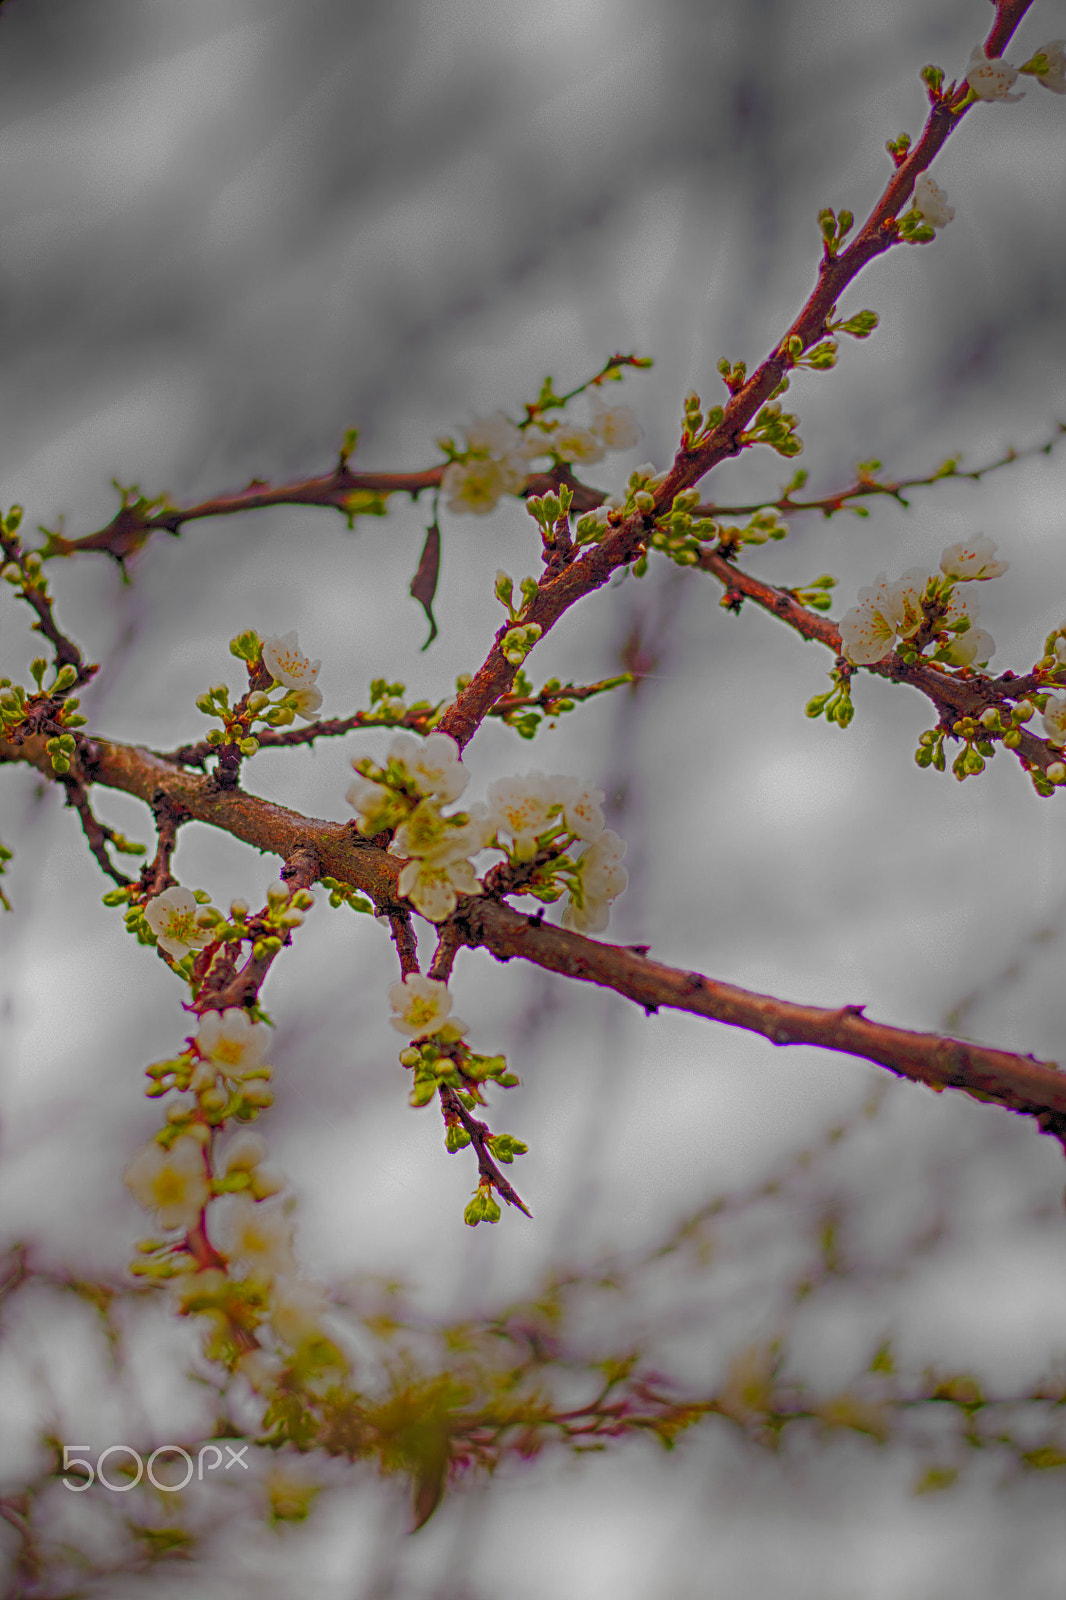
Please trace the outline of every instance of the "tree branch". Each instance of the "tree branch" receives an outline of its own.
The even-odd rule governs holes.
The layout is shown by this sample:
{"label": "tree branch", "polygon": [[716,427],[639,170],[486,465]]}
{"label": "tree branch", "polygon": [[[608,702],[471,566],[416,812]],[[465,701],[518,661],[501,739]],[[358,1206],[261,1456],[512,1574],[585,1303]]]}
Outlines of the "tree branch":
{"label": "tree branch", "polygon": [[[1045,1131],[1066,1137],[1066,1073],[1032,1058],[932,1033],[920,1033],[867,1020],[860,1005],[829,1008],[795,1004],[651,961],[633,949],[598,942],[523,914],[497,899],[483,896],[463,899],[452,922],[468,946],[484,946],[501,962],[516,957],[568,977],[608,987],[643,1006],[650,1013],[662,1007],[685,1011],[761,1034],[775,1044],[808,1044],[864,1058],[937,1090],[950,1087],[1035,1117]],[[383,911],[399,904],[397,882],[402,863],[358,834],[352,824],[316,820],[239,790],[217,791],[208,778],[178,770],[142,749],[96,740],[87,741],[83,764],[92,781],[129,793],[150,804],[161,789],[193,819],[212,825],[257,848],[289,860],[301,849],[314,851],[319,876],[331,876],[369,895]],[[28,739],[20,747],[0,739],[0,761],[28,761],[45,773],[51,770],[43,739]]]}

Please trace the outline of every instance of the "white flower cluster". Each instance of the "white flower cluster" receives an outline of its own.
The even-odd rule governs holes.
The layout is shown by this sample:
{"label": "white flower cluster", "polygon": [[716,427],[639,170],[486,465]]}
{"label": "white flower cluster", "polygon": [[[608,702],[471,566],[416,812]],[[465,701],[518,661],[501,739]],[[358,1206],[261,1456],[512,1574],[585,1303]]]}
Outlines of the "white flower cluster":
{"label": "white flower cluster", "polygon": [[1058,39],[1041,46],[1023,66],[1018,68],[999,58],[988,58],[982,44],[976,45],[972,52],[966,75],[971,91],[982,101],[1018,102],[1024,95],[1012,91],[1020,74],[1032,76],[1044,87],[1058,94],[1066,94],[1066,41]]}
{"label": "white flower cluster", "polygon": [[632,408],[626,405],[608,407],[597,397],[592,398],[590,423],[584,427],[565,417],[520,429],[499,410],[487,418],[477,418],[465,429],[466,447],[459,460],[452,461],[443,473],[442,486],[450,512],[485,515],[493,510],[502,495],[519,493],[529,474],[531,461],[553,454],[565,461],[589,465],[600,461],[607,453],[629,450],[641,436]]}
{"label": "white flower cluster", "polygon": [[297,714],[307,720],[314,718],[322,703],[322,693],[314,684],[321,666],[321,660],[311,661],[299,651],[297,632],[291,631],[283,635],[264,639],[262,645],[262,653],[264,664],[276,683],[295,691],[295,708]]}
{"label": "white flower cluster", "polygon": [[[392,742],[384,768],[363,760],[347,793],[361,832],[368,836],[395,827],[390,852],[407,858],[400,874],[398,888],[431,921],[441,922],[454,912],[459,894],[475,894],[481,889],[470,858],[489,846],[500,850],[516,863],[530,862],[548,845],[559,852],[546,866],[550,878],[528,890],[552,901],[568,890],[570,898],[563,919],[564,925],[593,933],[607,926],[609,903],[625,889],[624,843],[604,825],[602,792],[568,777],[535,772],[491,784],[487,805],[478,803],[457,814],[444,815],[440,807],[458,798],[468,782],[456,744],[448,735],[433,733],[422,742],[405,733]],[[575,856],[563,854],[575,844],[580,850]]]}
{"label": "white flower cluster", "polygon": [[930,621],[935,621],[939,646],[935,658],[955,666],[984,665],[995,651],[994,641],[986,631],[973,626],[979,608],[975,597],[958,593],[955,584],[988,580],[1006,572],[1009,563],[995,559],[996,543],[982,535],[970,541],[955,544],[944,550],[940,563],[942,578],[923,568],[912,568],[892,582],[881,572],[873,585],[859,590],[859,605],[847,613],[839,626],[845,656],[856,665],[869,665],[881,660],[900,642],[913,638]]}

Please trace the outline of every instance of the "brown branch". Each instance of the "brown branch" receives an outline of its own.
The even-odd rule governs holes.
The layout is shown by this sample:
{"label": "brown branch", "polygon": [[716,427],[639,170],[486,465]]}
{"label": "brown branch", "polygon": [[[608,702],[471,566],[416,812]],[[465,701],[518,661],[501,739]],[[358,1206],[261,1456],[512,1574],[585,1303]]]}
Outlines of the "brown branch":
{"label": "brown branch", "polygon": [[828,516],[845,508],[848,501],[886,495],[907,507],[902,491],[920,487],[931,487],[941,483],[964,480],[978,483],[986,476],[1006,466],[1041,455],[1049,455],[1066,435],[1066,424],[1059,422],[1055,436],[1043,444],[1019,451],[1011,447],[1004,456],[979,468],[963,470],[954,465],[950,471],[940,470],[927,476],[881,481],[861,472],[850,487],[814,499],[798,500],[787,492],[777,498],[742,504],[701,503],[692,514],[702,517],[717,518],[734,515],[749,515],[771,508],[786,514],[817,510]]}
{"label": "brown branch", "polygon": [[[931,700],[940,718],[950,723],[967,716],[976,720],[984,709],[1002,704],[1005,699],[1020,700],[1035,686],[1034,675],[1016,679],[1004,674],[994,680],[974,671],[965,676],[943,669],[938,663],[922,660],[909,664],[893,653],[881,661],[860,669],[915,688]],[[755,578],[712,550],[701,554],[698,566],[718,579],[732,596],[751,600],[808,640],[818,641],[840,658],[843,645],[839,629],[832,621],[802,605],[792,594]],[[1049,766],[1062,760],[1062,752],[1023,728],[1019,729],[1020,741],[1014,752],[1027,770],[1046,772]],[[982,729],[989,739],[995,736]]]}
{"label": "brown branch", "polygon": [[157,849],[152,861],[144,867],[141,877],[141,887],[146,894],[153,897],[161,893],[175,881],[171,874],[171,862],[177,843],[178,830],[187,817],[182,808],[170,800],[165,791],[159,790],[150,803],[157,834]]}
{"label": "brown branch", "polygon": [[15,586],[17,595],[35,612],[37,620],[31,625],[33,631],[40,633],[52,646],[57,670],[67,665],[73,666],[77,674],[76,682],[63,692],[63,699],[74,689],[89,682],[99,669],[97,665],[87,665],[78,646],[59,627],[55,619],[52,600],[47,593],[47,586],[39,572],[35,574],[26,568],[26,554],[16,533],[6,534],[0,527],[0,547],[4,563],[12,563],[20,568],[23,574],[23,584]]}
{"label": "brown branch", "polygon": [[[556,575],[544,574],[538,592],[521,614],[522,623],[539,625],[543,636],[575,602],[605,584],[614,572],[643,552],[656,518],[671,507],[678,493],[694,485],[724,459],[737,455],[750,444],[743,431],[796,365],[788,347],[797,338],[804,352],[821,339],[842,293],[865,266],[899,242],[895,219],[913,192],[914,184],[968,112],[967,90],[960,86],[934,98],[921,138],[891,177],[881,197],[851,244],[837,255],[823,254],[816,284],[807,301],[772,352],[730,399],[719,424],[690,446],[680,448],[668,473],[655,491],[653,510],[633,513]],[[438,725],[464,748],[493,704],[510,688],[517,669],[502,653],[503,626],[487,658]],[[986,47],[998,56],[1032,0],[1003,0]]]}
{"label": "brown branch", "polygon": [[65,791],[66,805],[77,812],[90,852],[105,875],[120,887],[128,887],[133,880],[114,867],[107,850],[107,845],[114,836],[114,830],[99,821],[92,810],[86,789],[80,778],[72,773],[54,778]]}
{"label": "brown branch", "polygon": [[[861,1057],[938,1090],[949,1086],[1035,1117],[1046,1130],[1066,1134],[1066,1073],[1032,1058],[931,1033],[919,1033],[869,1021],[859,1007],[827,1008],[798,1005],[653,962],[634,949],[604,944],[527,916],[488,896],[463,899],[453,921],[465,944],[486,947],[499,961],[518,957],[550,971],[615,990],[652,1012],[665,1005],[763,1034],[775,1044],[808,1044]],[[302,849],[314,850],[319,872],[366,893],[385,911],[398,905],[399,860],[357,834],[352,824],[316,820],[242,791],[214,791],[209,779],[173,768],[141,748],[92,740],[93,780],[150,802],[161,789],[192,818],[222,830],[260,850],[289,859]],[[51,771],[43,740],[26,740],[20,747],[0,738],[0,761],[27,761],[43,771]],[[806,612],[815,628],[832,627]]]}
{"label": "brown branch", "polygon": [[[302,727],[284,729],[256,728],[253,733],[260,748],[287,748],[313,744],[317,739],[342,737],[361,729],[395,729],[426,733],[439,707],[430,706],[419,710],[411,710],[398,717],[388,718],[373,710],[360,710],[345,718],[319,719]],[[557,688],[544,688],[531,695],[504,695],[490,710],[487,715],[501,719],[521,709],[541,709],[551,716],[562,700],[586,701],[631,678],[632,674],[625,674],[589,685],[562,684]],[[207,758],[218,753],[219,748],[203,740],[166,751],[153,752],[162,760],[178,765],[204,768]]]}
{"label": "brown branch", "polygon": [[410,911],[404,906],[390,908],[388,915],[391,936],[397,952],[402,977],[420,973],[417,942]]}
{"label": "brown branch", "polygon": [[488,1148],[488,1140],[493,1136],[488,1126],[474,1118],[463,1104],[458,1091],[448,1086],[444,1086],[439,1090],[442,1103],[453,1119],[459,1121],[468,1135],[477,1155],[480,1179],[493,1186],[506,1202],[522,1211],[530,1219],[532,1214],[508,1180],[500,1171]]}
{"label": "brown branch", "polygon": [[484,945],[499,961],[518,957],[569,977],[613,989],[653,1013],[662,1006],[689,1012],[762,1034],[775,1045],[806,1044],[859,1056],[939,1091],[950,1086],[1037,1117],[1061,1136],[1066,1133],[1066,1075],[1053,1064],[932,1033],[920,1033],[867,1020],[860,1005],[828,1008],[793,1003],[654,962],[630,948],[601,943],[525,916],[506,905],[472,897],[463,908],[460,921],[471,945]]}

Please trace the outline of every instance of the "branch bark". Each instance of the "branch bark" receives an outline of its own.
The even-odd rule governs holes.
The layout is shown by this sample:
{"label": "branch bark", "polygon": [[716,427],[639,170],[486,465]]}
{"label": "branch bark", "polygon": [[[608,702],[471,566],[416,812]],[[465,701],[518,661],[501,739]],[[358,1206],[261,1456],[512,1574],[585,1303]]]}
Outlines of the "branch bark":
{"label": "branch bark", "polygon": [[[500,962],[518,958],[573,979],[609,988],[641,1005],[650,1014],[665,1006],[761,1034],[775,1045],[806,1044],[863,1058],[938,1091],[950,1087],[1036,1118],[1042,1129],[1066,1141],[1066,1075],[1055,1064],[941,1035],[899,1028],[867,1019],[861,1005],[819,1007],[794,1003],[655,962],[638,950],[596,941],[531,917],[488,895],[462,899],[452,924],[465,945],[486,948]],[[313,850],[319,876],[330,876],[369,895],[383,914],[406,908],[397,891],[400,861],[358,835],[353,824],[314,819],[237,789],[219,791],[207,777],[178,770],[147,750],[101,740],[85,741],[78,763],[81,779],[117,789],[158,806],[162,795],[186,814],[287,862],[300,850]],[[20,747],[0,739],[0,762],[29,762],[48,778],[52,767],[42,739],[27,739]]]}

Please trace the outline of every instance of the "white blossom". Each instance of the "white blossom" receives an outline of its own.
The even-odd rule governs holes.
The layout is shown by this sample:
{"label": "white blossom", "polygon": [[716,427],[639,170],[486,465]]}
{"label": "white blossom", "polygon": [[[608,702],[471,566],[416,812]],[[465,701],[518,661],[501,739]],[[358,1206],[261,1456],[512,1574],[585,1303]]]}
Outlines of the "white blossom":
{"label": "white blossom", "polygon": [[595,464],[603,459],[606,453],[606,445],[601,436],[590,428],[585,428],[571,422],[562,422],[550,436],[550,446],[562,460],[588,465]]}
{"label": "white blossom", "polygon": [[221,1012],[209,1011],[201,1017],[195,1042],[200,1055],[214,1063],[226,1077],[236,1078],[258,1069],[263,1063],[271,1037],[271,1030],[265,1023],[253,1023],[242,1008],[232,1007]]}
{"label": "white blossom", "polygon": [[413,859],[407,862],[400,873],[398,881],[399,893],[410,900],[419,912],[429,920],[438,923],[445,920],[455,912],[459,894],[477,894],[481,886],[469,861],[465,859],[446,861]]}
{"label": "white blossom", "polygon": [[489,817],[495,831],[510,836],[515,860],[530,861],[536,854],[538,836],[549,829],[552,816],[559,813],[566,797],[566,780],[535,771],[522,776],[506,778],[493,783],[488,790]]}
{"label": "white blossom", "polygon": [[296,631],[290,631],[284,635],[265,639],[262,645],[263,662],[274,680],[285,687],[302,691],[312,688],[321,666],[321,660],[310,661],[299,649]]}
{"label": "white blossom", "polygon": [[628,874],[620,863],[626,852],[626,844],[614,830],[606,829],[589,844],[577,861],[578,881],[570,887],[570,898],[562,918],[562,926],[584,933],[602,932],[608,925],[610,903],[622,893],[628,884]]}
{"label": "white blossom", "polygon": [[427,800],[420,803],[397,831],[390,849],[392,854],[422,858],[433,863],[451,862],[477,853],[488,843],[495,831],[487,808],[479,802],[460,815],[466,820],[442,816],[434,802]]}
{"label": "white blossom", "polygon": [[900,579],[890,582],[884,573],[879,574],[875,584],[859,590],[859,605],[847,613],[840,624],[843,652],[855,664],[868,665],[881,660],[894,646],[897,638],[905,639],[914,635],[926,620],[921,604],[921,596],[931,576],[924,568],[908,569]]}
{"label": "white blossom", "polygon": [[941,571],[949,578],[964,581],[988,580],[1001,575],[1008,570],[1009,562],[995,559],[996,543],[985,535],[978,535],[968,541],[962,541],[951,545],[944,550],[940,560]]}
{"label": "white blossom", "polygon": [[295,695],[295,710],[297,715],[307,720],[313,720],[322,704],[323,697],[321,691],[315,687],[311,686],[297,691]]}
{"label": "white blossom", "polygon": [[944,654],[949,663],[956,666],[984,665],[995,652],[994,640],[985,630],[978,628],[971,628],[964,633],[954,636],[944,648]]}
{"label": "white blossom", "polygon": [[470,513],[480,515],[491,513],[502,496],[509,493],[517,493],[524,483],[525,473],[508,464],[486,457],[473,457],[466,461],[449,463],[442,475],[442,489],[446,497],[447,508],[454,514]]}
{"label": "white blossom", "polygon": [[421,795],[435,797],[443,804],[456,799],[466,787],[468,776],[460,761],[461,752],[456,741],[443,732],[434,732],[422,740],[404,732],[394,739],[389,750],[389,760],[402,768]]}
{"label": "white blossom", "polygon": [[324,1337],[320,1319],[327,1309],[327,1303],[322,1293],[295,1277],[279,1279],[273,1286],[270,1301],[270,1320],[279,1338],[293,1349]]}
{"label": "white blossom", "polygon": [[260,1348],[254,1348],[243,1353],[236,1361],[236,1370],[242,1374],[255,1392],[265,1396],[271,1394],[277,1388],[277,1381],[282,1368],[282,1363],[279,1357]]}
{"label": "white blossom", "polygon": [[523,432],[498,409],[488,417],[475,417],[470,425],[464,429],[468,448],[473,453],[502,460],[520,453],[524,444]]}
{"label": "white blossom", "polygon": [[200,908],[192,892],[179,886],[166,889],[148,901],[144,908],[144,917],[157,939],[158,945],[176,960],[182,959],[190,950],[203,948],[211,942],[213,936],[210,930],[198,927],[196,921]]}
{"label": "white blossom", "polygon": [[467,1025],[456,1018],[450,1018],[453,999],[445,983],[417,974],[412,973],[389,987],[388,995],[394,1014],[390,1020],[393,1027],[408,1038],[423,1038],[439,1032],[446,1027],[456,1037],[466,1031]]}
{"label": "white blossom", "polygon": [[558,783],[565,784],[562,815],[566,828],[579,839],[593,841],[604,831],[604,818],[602,807],[605,797],[603,790],[588,785],[582,786],[571,780],[558,779]]}
{"label": "white blossom", "polygon": [[387,787],[357,773],[346,792],[346,798],[356,813],[356,824],[362,834],[370,836],[392,826],[404,813],[403,802]]}
{"label": "white blossom", "polygon": [[1066,697],[1049,696],[1042,717],[1044,730],[1050,742],[1057,746],[1066,747]]}
{"label": "white blossom", "polygon": [[194,1227],[210,1197],[210,1188],[202,1144],[197,1139],[184,1135],[176,1140],[168,1152],[154,1139],[137,1154],[126,1169],[124,1181],[138,1202],[147,1210],[156,1212],[160,1228],[189,1230]]}
{"label": "white blossom", "polygon": [[262,1137],[249,1131],[242,1131],[236,1136],[227,1147],[224,1154],[224,1171],[226,1175],[239,1171],[250,1172],[260,1165],[267,1155],[267,1147]]}
{"label": "white blossom", "polygon": [[967,80],[972,91],[979,98],[986,101],[1018,101],[1023,97],[1021,93],[1010,93],[1019,73],[1010,63],[997,58],[989,59],[982,44],[978,44],[973,49],[967,71]]}
{"label": "white blossom", "polygon": [[597,398],[593,398],[591,428],[602,440],[608,452],[620,452],[633,448],[639,441],[641,433],[633,408],[625,404],[607,406]]}
{"label": "white blossom", "polygon": [[946,192],[938,186],[927,172],[921,172],[915,182],[913,196],[915,211],[934,229],[945,226],[954,218],[954,210],[947,202]]}
{"label": "white blossom", "polygon": [[466,459],[449,463],[442,476],[442,488],[447,498],[448,509],[455,513],[487,514],[493,510],[502,495],[519,493],[527,477],[526,460],[529,453],[529,443],[524,434],[499,411],[487,418],[476,418],[466,430],[467,442]]}
{"label": "white blossom", "polygon": [[295,1271],[296,1265],[292,1247],[293,1225],[278,1208],[258,1203],[245,1192],[229,1197],[220,1222],[219,1243],[226,1255],[259,1276],[272,1279]]}
{"label": "white blossom", "polygon": [[[1059,39],[1048,42],[1039,48],[1031,59],[1019,70],[1031,73],[1041,85],[1058,94],[1066,94],[1066,40]],[[1043,67],[1041,71],[1033,71],[1034,64]]]}

